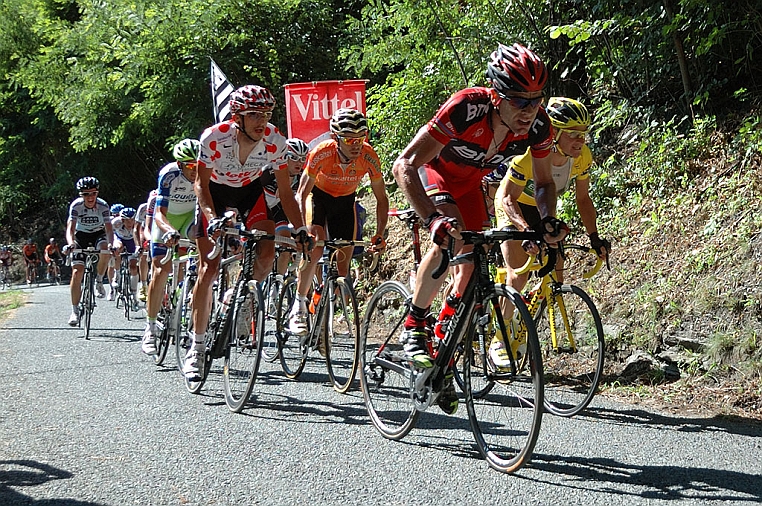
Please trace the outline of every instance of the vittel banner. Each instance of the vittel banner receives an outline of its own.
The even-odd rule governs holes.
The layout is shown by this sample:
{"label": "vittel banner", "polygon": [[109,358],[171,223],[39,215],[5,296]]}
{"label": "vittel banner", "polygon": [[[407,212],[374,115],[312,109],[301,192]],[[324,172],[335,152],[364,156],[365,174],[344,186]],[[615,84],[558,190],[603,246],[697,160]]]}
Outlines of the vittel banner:
{"label": "vittel banner", "polygon": [[366,111],[365,100],[365,90],[366,80],[336,80],[327,81],[285,84],[285,91],[287,110],[288,136],[299,138],[309,143],[329,131],[329,119],[334,112],[341,108],[352,108],[361,111],[364,115]]}

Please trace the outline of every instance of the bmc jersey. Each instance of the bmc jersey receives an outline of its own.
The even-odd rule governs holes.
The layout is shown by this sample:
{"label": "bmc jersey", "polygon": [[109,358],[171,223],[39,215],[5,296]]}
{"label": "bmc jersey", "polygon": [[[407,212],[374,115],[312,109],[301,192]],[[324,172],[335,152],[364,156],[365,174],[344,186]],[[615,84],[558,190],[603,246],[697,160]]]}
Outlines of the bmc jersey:
{"label": "bmc jersey", "polygon": [[262,171],[267,164],[271,164],[277,170],[288,170],[284,155],[287,149],[286,139],[277,129],[274,125],[268,123],[265,129],[265,135],[255,146],[244,163],[240,163],[239,151],[240,147],[237,141],[237,127],[232,119],[209,127],[202,134],[200,138],[201,146],[199,160],[200,167],[212,168],[211,181],[221,185],[233,187],[244,187],[261,176]]}
{"label": "bmc jersey", "polygon": [[163,207],[167,209],[167,214],[177,215],[195,212],[196,200],[193,183],[185,177],[182,170],[175,161],[164,166],[158,175],[158,192],[155,205],[157,207]]}
{"label": "bmc jersey", "polygon": [[[589,179],[592,162],[592,155],[589,148],[584,145],[579,157],[575,158],[568,157],[566,162],[560,166],[552,165],[552,173],[558,197],[566,192],[572,180],[576,178],[581,180]],[[510,162],[509,176],[501,185],[506,185],[508,180],[524,188],[518,199],[519,203],[536,206],[534,195],[534,182],[532,178],[532,162],[530,153],[528,151],[524,154],[516,157]]]}
{"label": "bmc jersey", "polygon": [[133,228],[128,228],[125,224],[123,218],[118,216],[111,220],[112,225],[113,229],[113,233],[122,241],[128,240],[132,240],[134,238],[133,233]]}
{"label": "bmc jersey", "polygon": [[462,90],[454,94],[437,112],[427,125],[428,132],[439,142],[445,145],[438,156],[424,166],[439,173],[447,182],[450,189],[458,188],[463,189],[455,197],[480,187],[482,177],[512,157],[523,153],[529,148],[534,157],[542,158],[548,155],[552,145],[551,126],[550,121],[544,109],[540,107],[536,117],[527,134],[517,135],[510,131],[498,147],[497,152],[487,161],[486,155],[491,145],[495,140],[490,122],[491,112],[494,108],[490,99],[490,92],[488,88],[477,87]]}
{"label": "bmc jersey", "polygon": [[100,198],[97,198],[94,208],[86,208],[83,197],[79,197],[72,202],[69,209],[69,220],[75,221],[75,231],[89,233],[97,232],[105,230],[105,223],[110,220],[110,209],[107,203]]}
{"label": "bmc jersey", "polygon": [[[263,187],[268,208],[272,209],[280,203],[280,199],[278,191],[277,181],[275,177],[274,172],[271,166],[266,166],[263,171],[261,177],[261,182]],[[298,188],[301,174],[291,176],[290,186],[295,194]]]}
{"label": "bmc jersey", "polygon": [[319,144],[308,153],[306,173],[315,180],[315,186],[329,195],[336,197],[353,194],[366,172],[373,182],[383,179],[379,158],[369,143],[365,142],[359,156],[353,161],[349,163],[341,163],[338,152],[337,140],[328,140]]}

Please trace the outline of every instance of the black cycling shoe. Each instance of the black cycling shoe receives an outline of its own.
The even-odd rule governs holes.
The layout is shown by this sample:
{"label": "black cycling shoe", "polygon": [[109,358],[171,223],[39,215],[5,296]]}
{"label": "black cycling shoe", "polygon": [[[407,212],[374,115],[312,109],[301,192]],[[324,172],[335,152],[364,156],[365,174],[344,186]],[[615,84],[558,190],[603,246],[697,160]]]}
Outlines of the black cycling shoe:
{"label": "black cycling shoe", "polygon": [[450,370],[445,377],[442,391],[437,399],[437,404],[443,412],[449,415],[455,414],[458,408],[459,402],[458,396],[453,383],[453,374]]}

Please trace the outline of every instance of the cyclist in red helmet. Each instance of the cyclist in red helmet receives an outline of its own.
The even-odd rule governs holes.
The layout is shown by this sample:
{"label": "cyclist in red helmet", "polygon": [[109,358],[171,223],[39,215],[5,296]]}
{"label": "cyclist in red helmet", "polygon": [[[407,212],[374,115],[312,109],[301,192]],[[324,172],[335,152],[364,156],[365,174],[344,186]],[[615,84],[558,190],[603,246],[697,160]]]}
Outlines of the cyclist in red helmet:
{"label": "cyclist in red helmet", "polygon": [[[196,180],[194,186],[198,201],[195,223],[199,258],[198,280],[194,289],[193,344],[186,358],[184,373],[189,380],[198,380],[203,367],[204,353],[204,336],[209,319],[212,286],[218,272],[219,256],[211,261],[208,256],[223,224],[223,216],[227,209],[237,209],[247,230],[255,228],[274,234],[275,225],[268,210],[261,178],[267,164],[273,167],[280,200],[286,216],[296,230],[298,241],[305,245],[310,241],[291,187],[285,156],[287,149],[286,139],[270,121],[276,100],[267,88],[254,85],[246,85],[232,92],[229,103],[232,119],[211,126],[202,133]],[[254,277],[260,281],[265,278],[273,264],[275,252],[273,241],[263,241],[258,245],[259,249],[254,269]]]}
{"label": "cyclist in red helmet", "polygon": [[[542,105],[549,72],[541,59],[532,51],[518,44],[508,47],[501,44],[491,55],[486,74],[491,87],[473,87],[456,92],[418,132],[394,163],[393,172],[400,188],[430,231],[433,244],[419,267],[411,306],[405,324],[403,339],[406,358],[419,368],[433,367],[432,360],[428,353],[426,342],[430,337],[426,322],[426,316],[437,291],[445,278],[434,279],[432,273],[440,263],[443,248],[447,247],[450,238],[460,239],[460,229],[480,230],[489,223],[481,185],[482,177],[512,157],[530,150],[533,161],[537,203],[542,222],[535,224],[560,237],[547,237],[551,242],[559,240],[565,226],[555,219],[556,195],[548,157],[552,144],[550,121]],[[444,412],[451,414],[457,410],[458,400],[450,372],[437,402]],[[455,282],[454,295],[445,302],[451,307],[457,304],[458,294],[462,292],[474,266],[463,263],[454,270]],[[468,251],[461,243],[456,245],[456,252]]]}

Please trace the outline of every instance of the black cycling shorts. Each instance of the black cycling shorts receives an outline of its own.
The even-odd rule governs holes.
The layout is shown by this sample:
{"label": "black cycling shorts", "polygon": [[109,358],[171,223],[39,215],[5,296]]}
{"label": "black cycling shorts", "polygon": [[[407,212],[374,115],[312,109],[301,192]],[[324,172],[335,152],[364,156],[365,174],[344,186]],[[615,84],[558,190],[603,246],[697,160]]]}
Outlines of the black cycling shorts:
{"label": "black cycling shorts", "polygon": [[315,225],[322,226],[326,231],[329,238],[336,239],[352,240],[356,237],[355,202],[355,194],[335,197],[313,186],[312,191],[307,200],[306,207],[306,221],[308,225]]}
{"label": "black cycling shorts", "polygon": [[[226,211],[232,209],[236,210],[246,229],[251,229],[254,223],[270,219],[262,185],[260,180],[256,179],[248,185],[241,187],[232,187],[212,182],[208,183],[216,216],[222,217]],[[195,222],[196,228],[196,237],[206,237],[208,224],[206,218],[197,205]]]}

